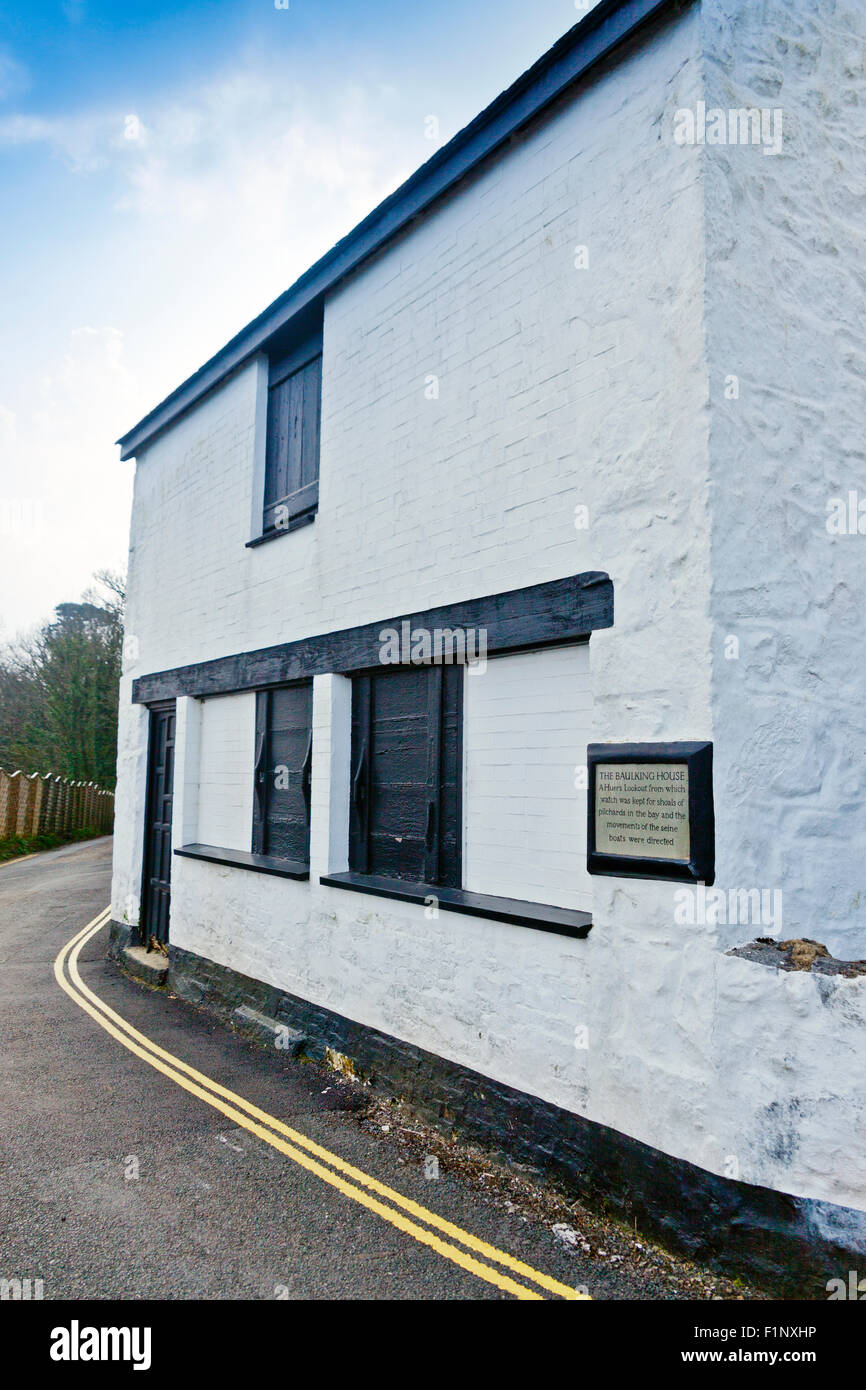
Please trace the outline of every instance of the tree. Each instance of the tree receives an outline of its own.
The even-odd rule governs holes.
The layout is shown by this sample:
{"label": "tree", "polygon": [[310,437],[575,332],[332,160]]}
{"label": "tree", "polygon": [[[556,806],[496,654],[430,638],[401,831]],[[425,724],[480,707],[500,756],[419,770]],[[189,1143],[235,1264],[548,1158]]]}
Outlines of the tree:
{"label": "tree", "polygon": [[79,601],[58,604],[54,618],[29,637],[20,639],[0,654],[0,764],[10,770],[18,768],[26,772],[49,772],[72,780],[91,781],[112,790],[115,783],[117,712],[123,638],[124,581],[121,575],[102,570],[94,576],[98,586],[89,588]]}

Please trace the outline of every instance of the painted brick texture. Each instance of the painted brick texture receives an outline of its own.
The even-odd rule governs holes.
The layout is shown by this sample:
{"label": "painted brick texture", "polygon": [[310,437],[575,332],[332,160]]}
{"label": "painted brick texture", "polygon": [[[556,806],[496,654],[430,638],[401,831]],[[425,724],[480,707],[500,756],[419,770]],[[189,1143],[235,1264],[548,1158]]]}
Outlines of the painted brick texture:
{"label": "painted brick texture", "polygon": [[204,701],[201,711],[200,747],[198,777],[198,824],[195,838],[198,842],[226,848],[249,851],[251,846],[253,803],[253,775],[255,740],[255,694],[251,693]]}

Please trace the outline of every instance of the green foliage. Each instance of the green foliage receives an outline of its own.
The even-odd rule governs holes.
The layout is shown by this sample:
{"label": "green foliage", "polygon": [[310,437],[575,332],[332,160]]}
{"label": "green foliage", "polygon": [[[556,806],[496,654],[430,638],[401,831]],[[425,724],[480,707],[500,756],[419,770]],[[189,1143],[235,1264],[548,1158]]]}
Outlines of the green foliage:
{"label": "green foliage", "polygon": [[54,617],[31,636],[0,652],[0,765],[10,771],[48,773],[74,781],[92,782],[111,791],[115,784],[116,740],[119,683],[122,657],[124,583],[121,577],[103,570],[95,575],[99,589],[89,589],[78,603],[62,603],[56,608]]}
{"label": "green foliage", "polygon": [[49,832],[28,836],[17,836],[0,841],[0,863],[19,857],[41,851],[55,848],[65,844],[102,836],[107,832],[91,827],[84,827],[67,833]]}

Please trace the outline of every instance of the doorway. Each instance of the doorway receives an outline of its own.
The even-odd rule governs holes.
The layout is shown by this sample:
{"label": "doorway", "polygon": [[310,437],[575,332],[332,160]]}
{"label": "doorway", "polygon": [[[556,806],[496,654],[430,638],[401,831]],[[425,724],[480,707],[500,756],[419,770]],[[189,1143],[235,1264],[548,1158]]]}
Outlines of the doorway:
{"label": "doorway", "polygon": [[171,842],[176,709],[175,701],[150,706],[149,718],[148,765],[146,802],[141,924],[141,944],[147,947],[153,939],[164,947],[168,942],[171,868]]}

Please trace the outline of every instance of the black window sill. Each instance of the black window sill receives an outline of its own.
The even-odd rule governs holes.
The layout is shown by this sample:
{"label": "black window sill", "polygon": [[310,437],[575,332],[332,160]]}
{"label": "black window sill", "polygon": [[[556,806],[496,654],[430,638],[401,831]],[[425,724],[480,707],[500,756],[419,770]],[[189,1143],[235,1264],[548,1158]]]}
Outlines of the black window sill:
{"label": "black window sill", "polygon": [[194,843],[175,850],[175,855],[201,860],[255,872],[305,881],[309,879],[309,865],[301,862],[241,851]]}
{"label": "black window sill", "polygon": [[423,905],[431,898],[435,898],[439,908],[537,929],[575,938],[586,938],[592,926],[591,914],[582,911],[539,904],[458,889],[348,872],[321,876],[320,883],[327,886]]}
{"label": "black window sill", "polygon": [[291,519],[288,525],[270,530],[259,536],[253,538],[245,543],[245,548],[254,548],[289,534],[298,529],[314,522],[316,517],[315,511]]}

